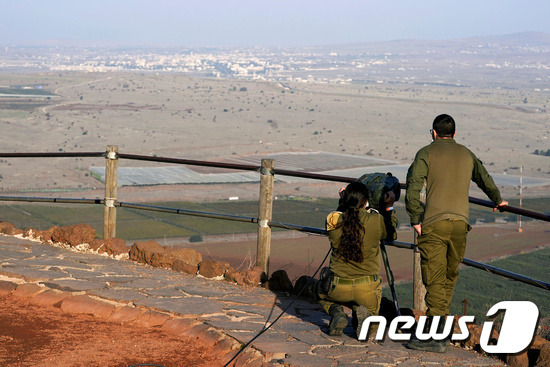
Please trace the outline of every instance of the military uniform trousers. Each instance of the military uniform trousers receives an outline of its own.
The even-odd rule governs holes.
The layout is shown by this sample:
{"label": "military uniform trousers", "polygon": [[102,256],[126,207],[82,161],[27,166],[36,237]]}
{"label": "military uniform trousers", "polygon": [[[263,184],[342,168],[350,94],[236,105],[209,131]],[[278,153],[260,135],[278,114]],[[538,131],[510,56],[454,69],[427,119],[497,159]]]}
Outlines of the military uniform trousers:
{"label": "military uniform trousers", "polygon": [[448,315],[455,285],[457,281],[459,272],[459,265],[463,258],[466,245],[466,236],[471,227],[464,220],[449,219],[447,220],[441,220],[422,227],[422,235],[418,236],[418,246],[421,256],[421,266],[422,280],[427,292],[425,298],[428,316],[443,316]]}
{"label": "military uniform trousers", "polygon": [[324,310],[329,313],[330,307],[335,303],[350,307],[354,310],[359,306],[365,306],[371,315],[378,315],[380,304],[382,291],[381,280],[378,275],[373,275],[352,279],[341,278],[334,275],[329,285],[327,294],[319,293],[320,303]]}

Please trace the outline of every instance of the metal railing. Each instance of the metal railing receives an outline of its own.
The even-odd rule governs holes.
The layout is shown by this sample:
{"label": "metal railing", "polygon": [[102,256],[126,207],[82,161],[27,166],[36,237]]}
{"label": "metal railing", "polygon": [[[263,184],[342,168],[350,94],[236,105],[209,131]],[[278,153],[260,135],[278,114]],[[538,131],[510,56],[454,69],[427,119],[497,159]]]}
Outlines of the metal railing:
{"label": "metal railing", "polygon": [[[270,232],[267,233],[269,239],[267,244],[260,243],[260,230],[273,227],[299,231],[319,235],[327,235],[327,232],[323,229],[275,221],[271,220],[271,207],[263,214],[261,208],[259,217],[253,217],[197,211],[151,205],[121,202],[116,200],[116,165],[115,168],[114,181],[107,176],[114,168],[108,166],[118,159],[123,159],[221,168],[239,170],[256,171],[265,176],[281,175],[312,179],[346,183],[353,182],[356,178],[345,177],[277,169],[273,168],[273,161],[263,160],[261,166],[172,158],[118,153],[118,148],[114,146],[109,146],[106,152],[64,152],[42,153],[0,153],[0,158],[40,158],[79,157],[105,157],[107,162],[106,173],[106,195],[105,199],[84,199],[0,196],[0,201],[43,202],[77,204],[97,204],[104,205],[105,214],[104,218],[106,231],[103,233],[114,233],[113,224],[106,221],[115,221],[116,227],[116,211],[114,217],[112,213],[117,207],[162,212],[176,214],[234,221],[254,223],[259,225],[258,253],[267,249],[267,256],[269,258]],[[463,264],[543,289],[550,290],[550,283],[538,280],[465,258]],[[543,221],[550,222],[550,215],[511,206],[503,207],[501,212],[508,212]],[[469,197],[470,203],[486,207],[493,208],[494,204],[490,201]],[[414,250],[415,244],[395,241],[387,245]],[[263,198],[260,194],[260,209],[263,205],[272,206],[272,197]],[[107,188],[108,180],[115,190]],[[267,190],[268,194],[272,195],[272,188]],[[403,183],[400,188],[405,189],[406,187]]]}

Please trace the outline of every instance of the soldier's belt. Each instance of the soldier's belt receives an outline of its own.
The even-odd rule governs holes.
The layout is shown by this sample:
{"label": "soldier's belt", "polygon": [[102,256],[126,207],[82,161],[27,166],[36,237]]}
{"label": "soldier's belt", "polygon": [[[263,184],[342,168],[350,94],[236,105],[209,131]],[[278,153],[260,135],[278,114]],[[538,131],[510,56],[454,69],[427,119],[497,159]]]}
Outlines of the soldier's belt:
{"label": "soldier's belt", "polygon": [[349,285],[366,283],[370,283],[378,281],[380,278],[379,276],[375,274],[376,275],[371,275],[358,278],[351,279],[334,276],[334,278],[333,282],[336,284]]}

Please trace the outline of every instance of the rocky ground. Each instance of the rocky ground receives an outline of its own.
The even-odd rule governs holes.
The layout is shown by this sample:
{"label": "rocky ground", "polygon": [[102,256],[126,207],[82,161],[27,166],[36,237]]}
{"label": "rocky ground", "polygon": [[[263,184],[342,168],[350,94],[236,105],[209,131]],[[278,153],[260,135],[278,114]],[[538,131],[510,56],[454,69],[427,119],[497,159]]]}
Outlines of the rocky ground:
{"label": "rocky ground", "polygon": [[[99,320],[141,324],[153,330],[165,330],[177,335],[195,338],[193,343],[204,344],[227,361],[243,345],[272,323],[283,310],[287,311],[268,331],[254,341],[237,359],[237,365],[334,366],[356,365],[375,366],[426,366],[439,365],[490,366],[505,365],[502,360],[453,345],[447,354],[424,353],[406,349],[402,344],[387,339],[380,343],[357,341],[351,327],[345,328],[343,337],[331,337],[326,334],[328,318],[316,303],[303,299],[296,299],[284,292],[274,292],[257,286],[232,284],[221,277],[207,278],[125,260],[78,250],[78,246],[62,245],[55,246],[12,236],[1,236],[0,241],[0,256],[3,260],[0,266],[2,297],[10,302],[18,295],[25,296],[26,302],[45,307],[57,307],[63,313],[91,313]],[[523,366],[530,358],[543,364],[549,346],[538,336],[530,351],[517,356],[508,356],[507,361],[510,365]],[[151,244],[152,251],[141,251],[139,256],[160,261],[184,260]],[[72,328],[62,329],[60,325],[53,333],[70,335]],[[165,354],[160,352],[150,357],[160,361]],[[201,357],[201,348],[189,355]],[[28,316],[34,309],[28,308],[22,313]],[[473,338],[468,348],[477,349]],[[74,239],[77,232],[69,229],[66,234],[72,234]],[[43,353],[47,347],[39,347],[37,353]],[[97,354],[98,361],[93,363],[100,363],[104,360]],[[84,329],[94,334],[93,328]],[[86,333],[79,339],[87,339]]]}

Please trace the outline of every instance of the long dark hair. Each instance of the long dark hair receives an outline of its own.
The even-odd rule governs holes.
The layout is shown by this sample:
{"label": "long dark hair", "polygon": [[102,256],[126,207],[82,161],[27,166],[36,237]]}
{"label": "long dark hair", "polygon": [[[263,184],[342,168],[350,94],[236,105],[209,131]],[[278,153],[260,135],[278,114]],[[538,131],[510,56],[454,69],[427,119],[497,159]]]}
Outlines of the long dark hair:
{"label": "long dark hair", "polygon": [[342,235],[338,252],[344,258],[346,262],[353,261],[361,263],[363,260],[363,253],[361,249],[363,236],[365,231],[364,227],[359,217],[359,209],[364,207],[369,198],[369,192],[365,185],[359,182],[353,182],[348,185],[343,193],[342,202],[345,209],[343,216],[343,220]]}

